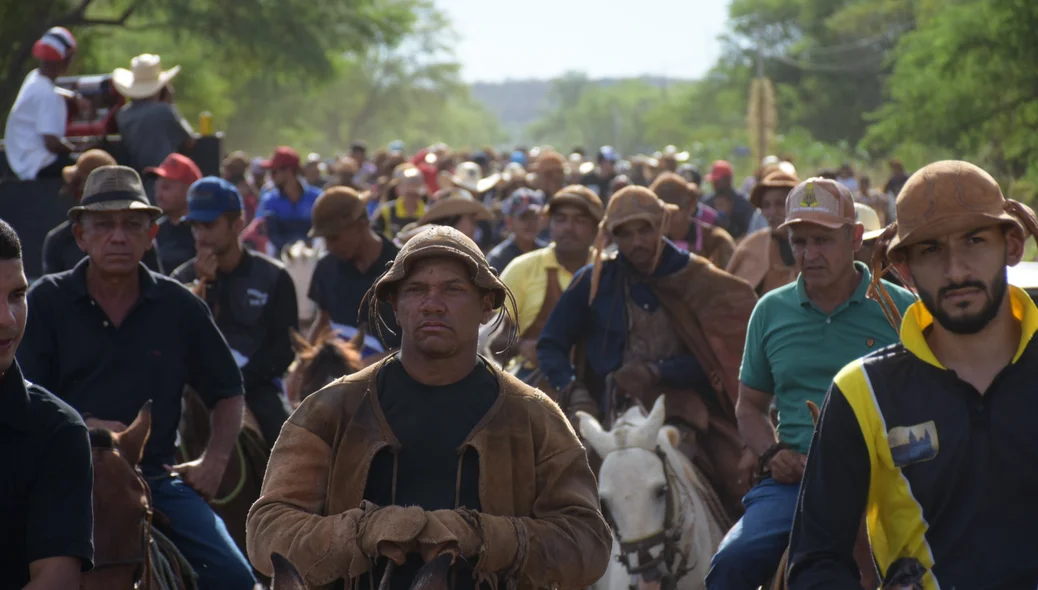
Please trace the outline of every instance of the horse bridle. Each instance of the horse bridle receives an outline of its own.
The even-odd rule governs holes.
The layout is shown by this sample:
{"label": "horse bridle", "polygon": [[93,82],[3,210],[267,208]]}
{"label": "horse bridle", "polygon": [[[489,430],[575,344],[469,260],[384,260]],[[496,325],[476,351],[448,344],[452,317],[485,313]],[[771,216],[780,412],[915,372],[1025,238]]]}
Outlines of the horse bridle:
{"label": "horse bridle", "polygon": [[[617,559],[631,575],[640,575],[657,570],[661,564],[666,571],[660,582],[661,590],[673,590],[680,579],[695,569],[696,564],[689,565],[689,552],[682,552],[678,547],[683,533],[675,521],[677,488],[674,484],[674,475],[663,450],[657,446],[654,451],[662,465],[665,478],[664,492],[665,500],[665,509],[662,529],[651,535],[639,539],[627,541],[620,538],[617,525],[609,513],[604,515],[616,535],[620,553]],[[663,549],[654,558],[650,550],[659,547]],[[637,566],[632,566],[631,556],[637,556]],[[636,586],[632,583],[628,588],[635,590]]]}
{"label": "horse bridle", "polygon": [[121,560],[101,560],[95,561],[92,572],[104,569],[134,565],[139,566],[135,574],[135,584],[147,584],[151,577],[151,559],[150,548],[151,544],[152,504],[150,489],[139,468],[133,464],[115,448],[101,448],[95,447],[94,450],[113,452],[129,465],[133,471],[137,479],[143,487],[147,500],[147,509],[139,521],[140,529],[141,555]]}

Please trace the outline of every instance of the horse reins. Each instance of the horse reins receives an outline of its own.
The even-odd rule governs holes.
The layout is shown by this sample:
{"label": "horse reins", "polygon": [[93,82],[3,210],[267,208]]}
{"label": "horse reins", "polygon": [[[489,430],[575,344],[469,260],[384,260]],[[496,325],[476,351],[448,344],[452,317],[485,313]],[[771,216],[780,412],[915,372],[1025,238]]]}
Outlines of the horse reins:
{"label": "horse reins", "polygon": [[139,468],[133,464],[114,448],[107,448],[95,447],[93,450],[113,452],[130,466],[139,482],[143,487],[147,503],[147,507],[139,522],[140,528],[140,537],[142,551],[140,556],[121,560],[95,561],[93,568],[93,572],[103,569],[133,565],[139,566],[135,577],[135,584],[150,584],[152,566],[150,549],[151,545],[151,529],[153,512],[152,507],[152,500],[150,489]]}
{"label": "horse reins", "polygon": [[[681,552],[678,547],[682,536],[682,532],[675,521],[678,487],[675,483],[675,476],[663,450],[658,445],[654,452],[661,462],[665,478],[664,492],[665,498],[665,508],[663,525],[660,531],[640,539],[625,542],[616,534],[620,553],[617,559],[631,575],[641,575],[654,570],[660,565],[664,566],[666,573],[661,581],[661,590],[673,590],[679,580],[696,568],[697,564],[689,565],[689,552]],[[608,513],[606,517],[614,531],[618,530],[615,522]],[[658,556],[652,557],[651,550],[658,547],[662,548]],[[638,566],[632,566],[631,556],[637,556]],[[635,590],[636,586],[632,584],[628,588]]]}

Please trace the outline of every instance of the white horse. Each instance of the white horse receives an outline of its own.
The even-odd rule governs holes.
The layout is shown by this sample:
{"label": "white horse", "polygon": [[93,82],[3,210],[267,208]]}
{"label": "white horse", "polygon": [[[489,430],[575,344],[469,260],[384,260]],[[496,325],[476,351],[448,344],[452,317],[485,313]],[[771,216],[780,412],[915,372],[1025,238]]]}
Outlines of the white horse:
{"label": "white horse", "polygon": [[318,260],[323,253],[323,244],[315,240],[315,246],[311,247],[301,240],[285,247],[280,254],[280,258],[293,281],[296,291],[300,328],[304,330],[314,321],[317,311],[316,305],[307,297],[314,270]]}
{"label": "white horse", "polygon": [[581,433],[588,444],[603,460],[599,475],[599,492],[603,510],[613,529],[614,539],[612,559],[605,575],[595,586],[596,590],[626,590],[630,588],[661,588],[665,590],[698,590],[705,587],[705,578],[711,558],[725,534],[725,516],[719,500],[703,476],[684,454],[676,449],[681,436],[676,428],[664,425],[664,396],[660,395],[647,418],[640,406],[631,408],[617,420],[612,431],[605,432],[597,420],[585,413],[578,412]]}

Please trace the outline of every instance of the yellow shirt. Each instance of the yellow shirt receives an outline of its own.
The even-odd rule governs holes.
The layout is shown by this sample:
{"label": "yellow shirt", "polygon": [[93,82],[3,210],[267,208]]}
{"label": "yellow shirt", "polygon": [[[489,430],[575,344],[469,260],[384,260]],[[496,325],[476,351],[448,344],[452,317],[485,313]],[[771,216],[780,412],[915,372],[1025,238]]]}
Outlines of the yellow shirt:
{"label": "yellow shirt", "polygon": [[517,324],[520,336],[531,326],[538,315],[543,304],[547,289],[547,269],[556,268],[560,288],[565,291],[574,276],[558,262],[555,253],[554,242],[547,247],[532,251],[515,258],[501,273],[500,278],[514,295],[519,316]]}

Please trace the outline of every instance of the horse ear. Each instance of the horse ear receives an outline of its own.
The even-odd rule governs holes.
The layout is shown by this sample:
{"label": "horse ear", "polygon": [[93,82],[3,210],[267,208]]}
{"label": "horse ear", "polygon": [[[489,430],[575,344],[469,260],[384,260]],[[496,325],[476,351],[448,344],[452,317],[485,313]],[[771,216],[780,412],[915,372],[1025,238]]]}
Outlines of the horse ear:
{"label": "horse ear", "polygon": [[806,400],[806,404],[815,425],[819,422],[821,410],[817,404],[810,400]]}
{"label": "horse ear", "polygon": [[273,568],[273,574],[271,590],[305,590],[306,586],[302,577],[293,565],[283,556],[276,552],[271,554],[271,561]]}
{"label": "horse ear", "polygon": [[133,423],[123,432],[112,434],[117,447],[133,465],[138,465],[143,456],[145,446],[150,436],[152,419],[151,415],[152,401],[150,400],[143,405]]}
{"label": "horse ear", "polygon": [[352,338],[348,342],[350,347],[357,351],[361,351],[363,350],[365,338],[367,334],[367,323],[362,323]]}
{"label": "horse ear", "polygon": [[657,439],[660,444],[666,443],[669,446],[675,449],[681,442],[682,435],[676,427],[670,426],[664,426],[659,432]]}
{"label": "horse ear", "polygon": [[603,429],[599,422],[592,416],[582,411],[577,411],[576,414],[579,420],[579,429],[582,436],[599,456],[604,458],[609,453],[616,449],[616,442],[614,437]]}
{"label": "horse ear", "polygon": [[289,328],[291,344],[294,351],[297,355],[310,351],[313,347],[311,344],[300,332],[293,328]]}

